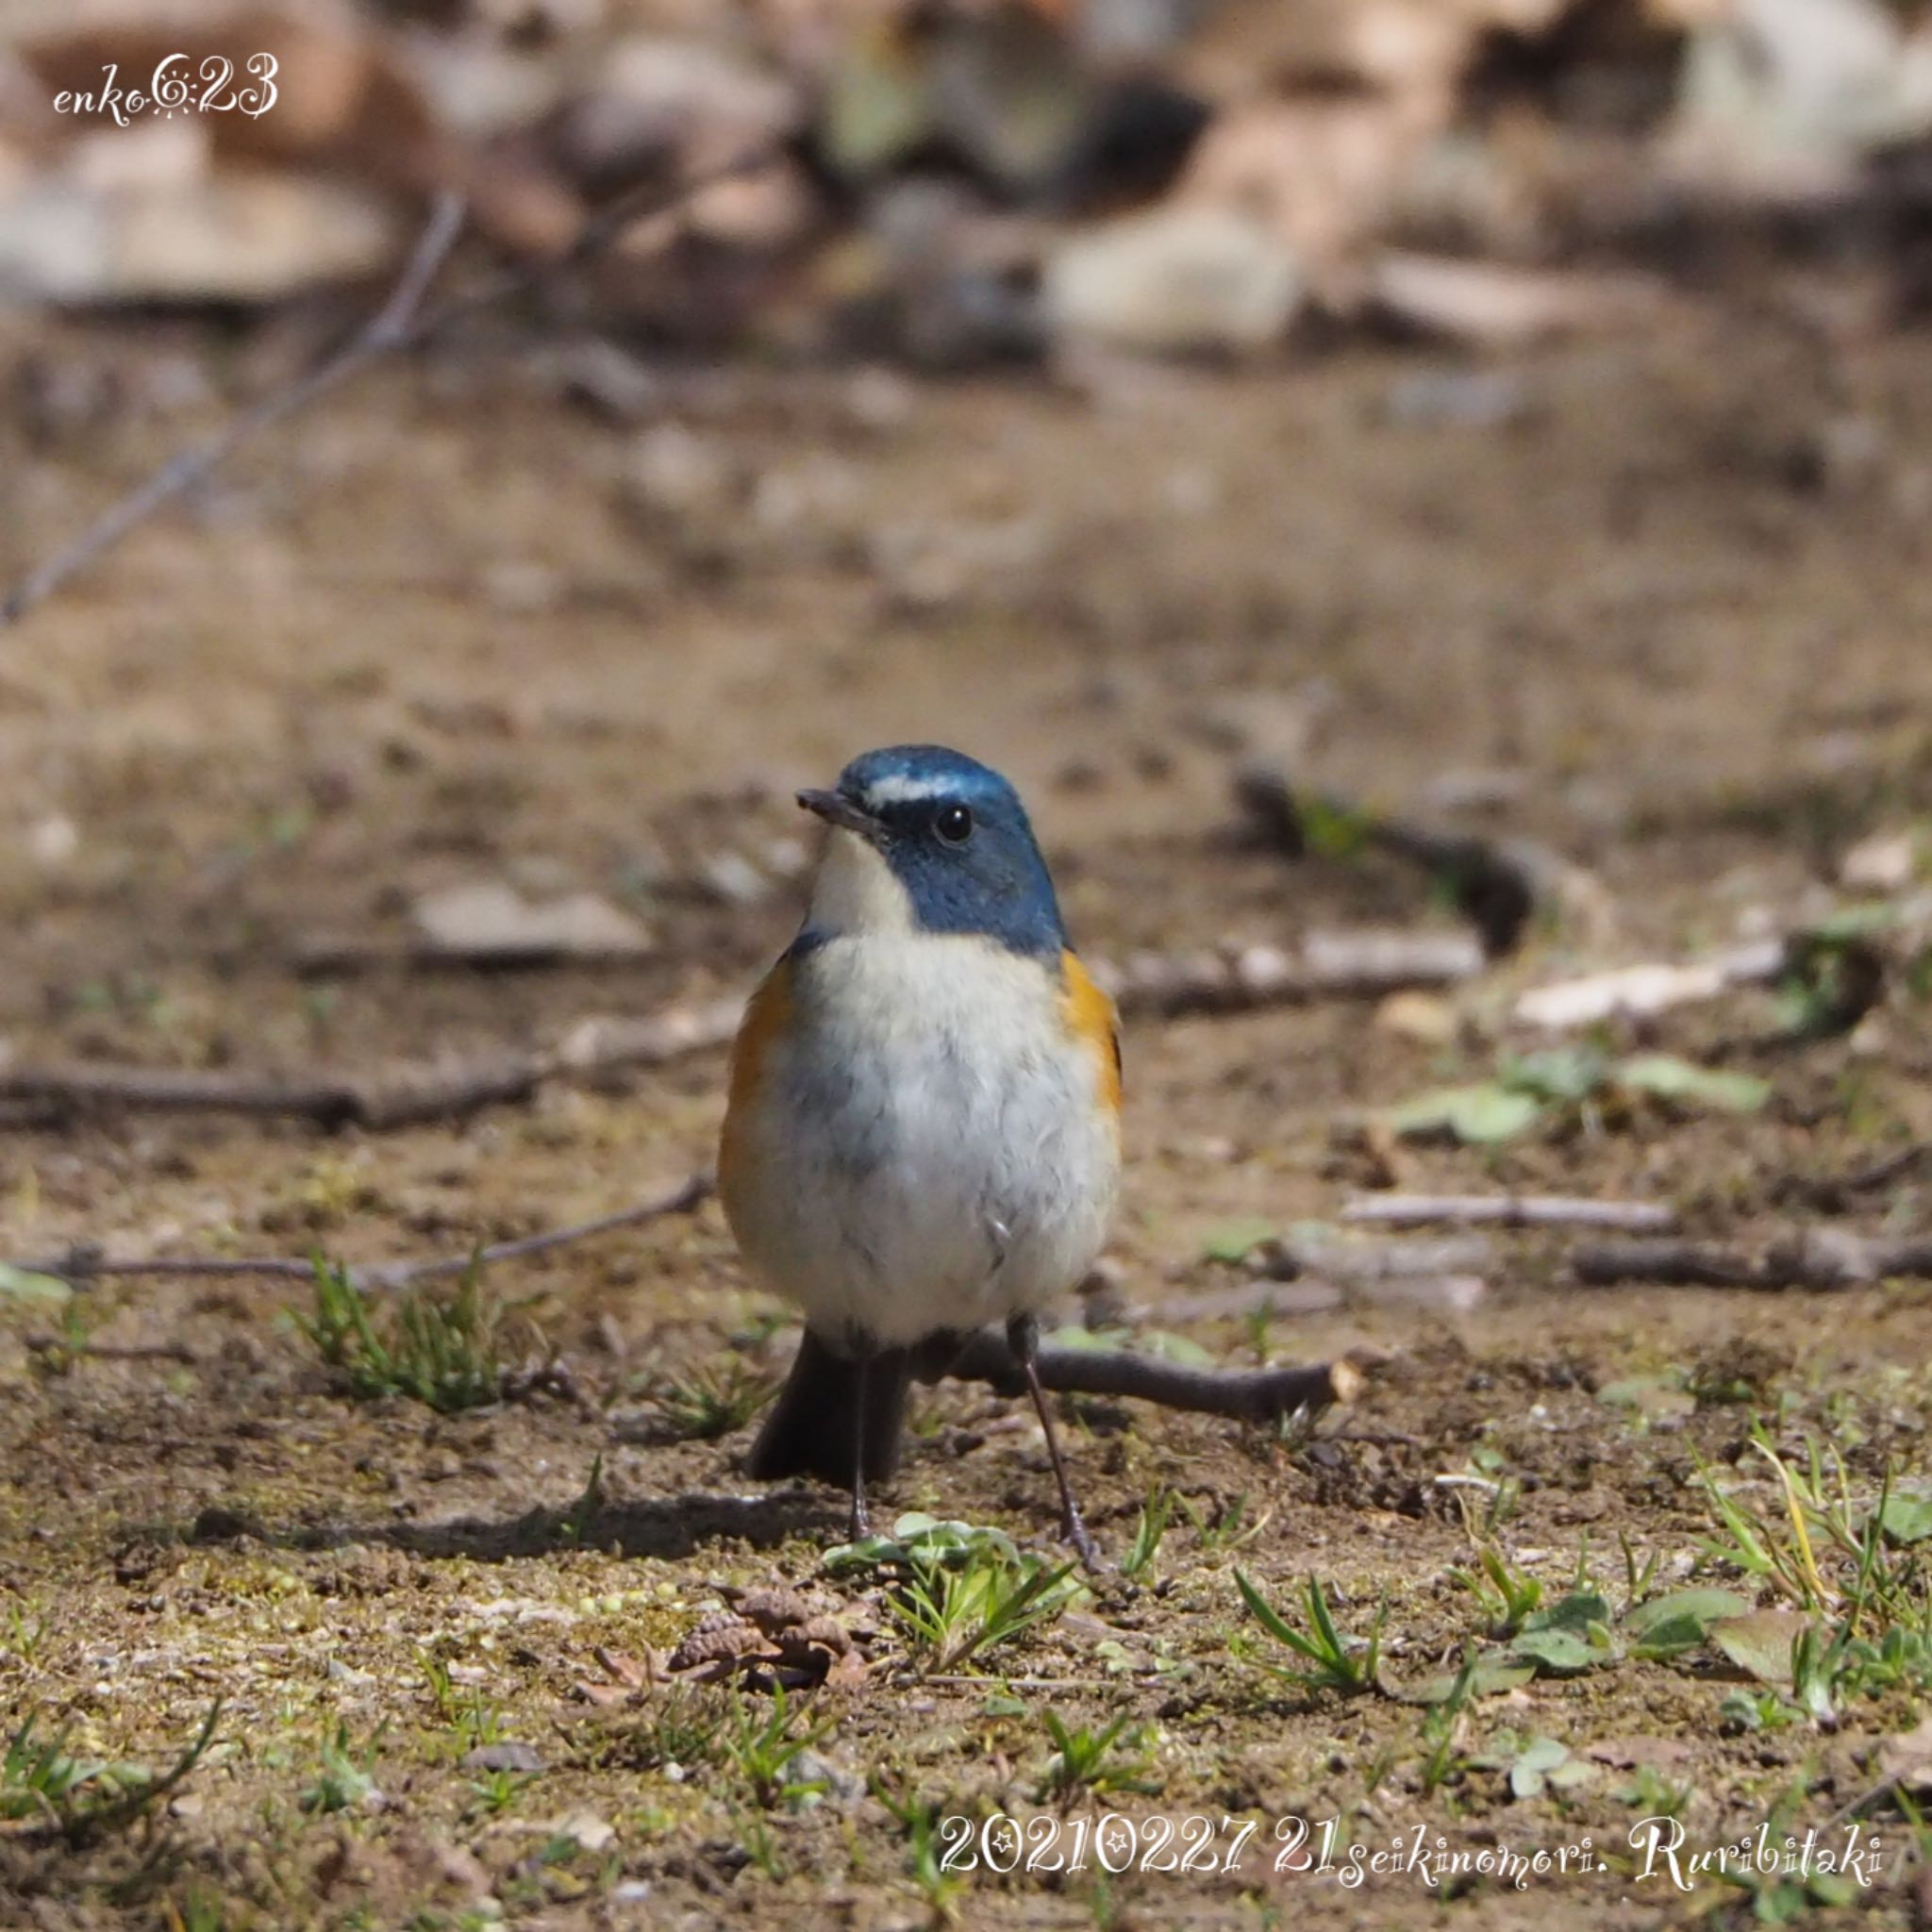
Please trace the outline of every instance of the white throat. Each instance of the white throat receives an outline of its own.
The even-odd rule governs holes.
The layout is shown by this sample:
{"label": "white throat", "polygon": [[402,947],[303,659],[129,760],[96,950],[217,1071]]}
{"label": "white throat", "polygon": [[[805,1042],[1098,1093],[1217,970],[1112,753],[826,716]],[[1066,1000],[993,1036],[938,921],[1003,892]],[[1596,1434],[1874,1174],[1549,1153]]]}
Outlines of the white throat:
{"label": "white throat", "polygon": [[814,884],[808,922],[814,930],[826,937],[911,933],[915,925],[911,898],[880,853],[858,834],[842,827],[830,827],[826,847]]}

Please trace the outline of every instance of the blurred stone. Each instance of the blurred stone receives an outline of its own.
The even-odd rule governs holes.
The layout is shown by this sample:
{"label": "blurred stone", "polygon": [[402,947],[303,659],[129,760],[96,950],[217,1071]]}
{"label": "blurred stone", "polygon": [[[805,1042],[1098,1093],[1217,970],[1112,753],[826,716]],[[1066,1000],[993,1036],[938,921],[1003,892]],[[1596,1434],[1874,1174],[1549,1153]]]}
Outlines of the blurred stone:
{"label": "blurred stone", "polygon": [[1507,265],[1389,250],[1377,257],[1368,277],[1372,305],[1389,321],[1418,331],[1500,351],[1585,330],[1627,325],[1657,313],[1664,301],[1658,286],[1639,275],[1529,270]]}
{"label": "blurred stone", "polygon": [[1674,173],[1704,188],[1775,202],[1803,203],[1836,194],[1851,186],[1863,158],[1875,149],[1932,133],[1932,41],[1922,28],[1907,35],[1900,13],[1874,0],[1737,0],[1705,21],[1694,34],[1683,66],[1681,91],[1666,153]]}
{"label": "blurred stone", "polygon": [[1911,832],[1875,834],[1853,845],[1842,857],[1839,870],[1840,882],[1849,889],[1884,893],[1895,892],[1910,886],[1917,871],[1916,841]]}
{"label": "blurred stone", "polygon": [[657,168],[695,172],[723,164],[740,153],[774,145],[798,128],[803,108],[792,84],[781,75],[760,71],[701,41],[639,35],[620,41],[601,53],[592,84],[563,109],[557,134],[558,149],[570,171],[593,184],[631,178]]}
{"label": "blurred stone", "polygon": [[891,604],[908,612],[929,611],[956,603],[1043,562],[1053,550],[1054,529],[1043,518],[1021,516],[994,523],[907,521],[880,525],[869,535],[869,561],[880,578]]}
{"label": "blurred stone", "polygon": [[1455,1035],[1457,1024],[1455,1008],[1441,997],[1418,991],[1402,991],[1389,995],[1376,1009],[1374,1023],[1380,1030],[1423,1045],[1446,1044]]}
{"label": "blurred stone", "polygon": [[1332,278],[1382,229],[1408,175],[1448,117],[1449,102],[1439,97],[1360,92],[1248,102],[1223,112],[1196,145],[1175,192],[1176,202],[1220,207],[1245,216],[1266,230],[1311,275]]}
{"label": "blurred stone", "polygon": [[656,949],[652,935],[641,923],[593,894],[579,893],[542,903],[531,903],[505,882],[484,881],[449,888],[421,896],[411,908],[411,922],[433,951],[450,958],[480,962],[533,964],[558,958],[614,959],[642,958]]}
{"label": "blurred stone", "polygon": [[1090,0],[1076,11],[1072,27],[1082,56],[1092,64],[1104,67],[1131,62],[1137,64],[1167,53],[1194,22],[1198,9],[1191,0]]}
{"label": "blurred stone", "polygon": [[923,369],[949,372],[1036,357],[1044,346],[1037,304],[1029,285],[1037,266],[1037,239],[1027,227],[998,212],[961,184],[914,177],[881,186],[869,200],[864,232],[835,256],[839,270],[828,297],[858,318],[861,331],[879,340],[860,344],[905,358]]}
{"label": "blurred stone", "polygon": [[525,1741],[505,1740],[477,1746],[466,1753],[460,1761],[461,1769],[491,1773],[505,1772],[527,1774],[541,1774],[544,1769],[544,1762],[538,1751]]}
{"label": "blurred stone", "polygon": [[37,821],[27,833],[27,849],[35,864],[43,871],[58,870],[69,862],[79,850],[80,834],[74,821],[63,814],[54,813]]}
{"label": "blurred stone", "polygon": [[677,519],[724,516],[735,508],[742,490],[738,466],[725,447],[715,440],[698,435],[675,424],[664,424],[641,435],[631,448],[624,475],[628,497],[641,508]]}
{"label": "blurred stone", "polygon": [[535,615],[558,608],[564,601],[567,588],[558,572],[533,558],[500,558],[483,566],[477,584],[483,599],[495,609],[513,615]]}
{"label": "blurred stone", "polygon": [[1054,338],[1152,355],[1254,352],[1281,341],[1307,291],[1295,254],[1255,221],[1218,207],[1174,205],[1073,234],[1061,242],[1046,263],[1043,283],[1044,313]]}
{"label": "blurred stone", "polygon": [[788,1780],[797,1784],[821,1786],[823,1801],[841,1808],[848,1808],[861,1802],[868,1794],[869,1787],[866,1778],[853,1768],[808,1748],[795,1755],[787,1770]]}
{"label": "blurred stone", "polygon": [[1421,370],[1402,376],[1391,387],[1384,408],[1388,420],[1398,426],[1494,429],[1515,425],[1530,415],[1530,390],[1520,373],[1505,370]]}
{"label": "blurred stone", "polygon": [[698,878],[708,893],[723,903],[737,906],[752,905],[768,896],[772,882],[748,859],[739,854],[726,851],[716,854],[706,859],[699,869]]}
{"label": "blurred stone", "polygon": [[911,419],[916,404],[916,391],[911,384],[896,371],[877,365],[858,371],[846,385],[844,399],[846,413],[856,425],[875,434],[898,430]]}
{"label": "blurred stone", "polygon": [[234,173],[157,186],[94,190],[60,176],[46,177],[0,208],[0,295],[75,306],[115,306],[151,302],[268,303],[311,287],[375,276],[392,261],[399,236],[388,210],[347,185],[292,175]]}
{"label": "blurred stone", "polygon": [[536,60],[489,36],[471,33],[426,32],[399,38],[395,44],[440,125],[471,141],[499,136],[527,127],[557,108],[563,86],[564,75],[558,62]]}

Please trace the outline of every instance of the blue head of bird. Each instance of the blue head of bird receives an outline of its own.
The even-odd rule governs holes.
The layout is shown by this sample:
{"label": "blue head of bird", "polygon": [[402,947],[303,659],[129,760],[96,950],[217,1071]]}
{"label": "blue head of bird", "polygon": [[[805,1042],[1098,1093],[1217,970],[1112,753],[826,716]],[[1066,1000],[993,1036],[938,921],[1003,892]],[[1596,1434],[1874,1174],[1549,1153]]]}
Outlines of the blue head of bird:
{"label": "blue head of bird", "polygon": [[1024,954],[1057,957],[1067,941],[1051,878],[1018,792],[1000,774],[958,752],[933,744],[874,749],[848,763],[833,790],[800,791],[798,801],[832,827],[804,930],[808,940],[872,934],[975,935]]}

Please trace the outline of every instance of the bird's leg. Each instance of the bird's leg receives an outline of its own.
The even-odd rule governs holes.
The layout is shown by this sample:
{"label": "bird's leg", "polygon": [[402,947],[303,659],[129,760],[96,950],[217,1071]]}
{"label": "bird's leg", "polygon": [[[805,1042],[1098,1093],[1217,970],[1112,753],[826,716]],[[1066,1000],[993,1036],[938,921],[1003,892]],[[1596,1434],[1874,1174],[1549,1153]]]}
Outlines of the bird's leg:
{"label": "bird's leg", "polygon": [[854,1414],[854,1456],[851,1490],[852,1499],[849,1524],[849,1540],[856,1542],[870,1536],[870,1522],[865,1485],[865,1461],[867,1428],[867,1386],[871,1358],[870,1354],[859,1354],[856,1363]]}
{"label": "bird's leg", "polygon": [[1008,1324],[1008,1344],[1023,1372],[1043,1432],[1061,1503],[1061,1536],[1075,1551],[1089,1571],[1101,1567],[1098,1553],[1078,1511],[1038,1370],[1039,1328],[1035,1316],[1024,1314],[1014,1317]]}

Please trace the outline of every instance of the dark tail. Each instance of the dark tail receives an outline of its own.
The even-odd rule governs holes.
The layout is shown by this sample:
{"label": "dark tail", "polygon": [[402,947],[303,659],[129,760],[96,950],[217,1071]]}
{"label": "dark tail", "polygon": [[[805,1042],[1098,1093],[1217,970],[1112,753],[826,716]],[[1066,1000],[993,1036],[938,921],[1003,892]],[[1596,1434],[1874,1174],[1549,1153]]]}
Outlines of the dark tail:
{"label": "dark tail", "polygon": [[868,1482],[889,1478],[897,1469],[908,1381],[913,1364],[908,1349],[891,1349],[874,1355],[864,1368],[861,1416],[859,1363],[838,1356],[808,1328],[789,1374],[745,1461],[746,1474],[762,1481],[805,1474],[850,1490],[859,1433],[862,1429],[864,1476]]}

